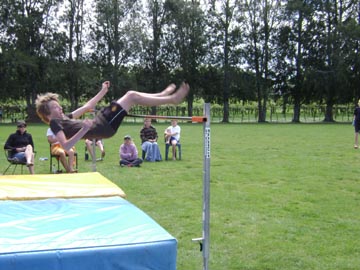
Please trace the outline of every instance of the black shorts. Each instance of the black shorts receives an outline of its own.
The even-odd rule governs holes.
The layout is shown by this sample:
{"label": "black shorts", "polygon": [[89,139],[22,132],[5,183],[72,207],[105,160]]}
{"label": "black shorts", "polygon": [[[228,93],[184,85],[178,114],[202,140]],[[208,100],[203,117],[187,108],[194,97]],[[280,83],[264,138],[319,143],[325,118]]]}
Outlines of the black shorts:
{"label": "black shorts", "polygon": [[357,122],[356,120],[355,124],[354,128],[355,126],[355,131],[357,134],[360,130],[360,122]]}
{"label": "black shorts", "polygon": [[120,125],[124,117],[128,115],[128,114],[116,101],[112,101],[110,105],[102,109],[101,113],[115,132],[116,132]]}

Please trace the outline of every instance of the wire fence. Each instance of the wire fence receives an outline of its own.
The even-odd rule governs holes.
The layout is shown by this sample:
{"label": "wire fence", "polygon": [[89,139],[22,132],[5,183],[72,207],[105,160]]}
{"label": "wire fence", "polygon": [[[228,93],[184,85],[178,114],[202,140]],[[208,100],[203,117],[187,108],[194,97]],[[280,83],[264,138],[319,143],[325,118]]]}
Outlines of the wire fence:
{"label": "wire fence", "polygon": [[[148,107],[136,106],[130,110],[130,114],[147,115],[155,114],[157,115],[170,117],[173,116],[188,116],[188,111],[186,106],[157,106],[155,111]],[[257,106],[243,106],[238,105],[229,107],[229,123],[254,123],[258,122],[258,110]],[[287,106],[285,109],[283,106],[271,105],[267,109],[266,121],[272,123],[290,123],[293,119],[293,106]],[[325,105],[302,105],[300,112],[300,122],[307,123],[322,122],[325,117]],[[21,119],[27,119],[27,115],[26,108],[22,106],[5,106],[0,107],[0,122],[7,123],[13,123]],[[332,110],[333,120],[337,122],[351,122],[353,118],[354,107],[351,105],[335,105]],[[223,122],[223,108],[218,105],[213,105],[211,108],[211,121],[216,123],[217,122]],[[203,106],[193,106],[193,116],[203,116]],[[129,122],[140,122],[143,120],[141,119],[133,117],[128,117],[123,120]],[[158,122],[169,122],[169,120],[163,120],[159,119]],[[67,107],[63,109],[67,112]]]}
{"label": "wire fence", "polygon": [[[238,107],[229,107],[229,123],[257,123],[259,114],[256,106],[242,106]],[[281,106],[269,106],[267,112],[266,121],[272,123],[291,123],[293,120],[293,107],[289,106],[285,109]],[[301,107],[300,114],[300,122],[307,123],[313,123],[324,121],[326,106],[313,106],[315,105],[307,106],[305,105]],[[334,106],[332,113],[333,115],[333,120],[337,122],[351,122],[353,118],[354,107],[350,105],[342,105],[338,106]],[[188,116],[186,107],[172,107],[161,107],[157,108],[156,113],[157,115],[166,116]],[[211,109],[211,121],[216,123],[217,122],[223,122],[223,108],[215,105]],[[131,114],[148,115],[154,114],[153,113],[150,108],[137,107],[131,110]],[[199,107],[193,107],[193,115],[199,116],[203,115],[203,108]],[[140,119],[131,119],[126,117],[126,121],[131,122],[136,122]]]}

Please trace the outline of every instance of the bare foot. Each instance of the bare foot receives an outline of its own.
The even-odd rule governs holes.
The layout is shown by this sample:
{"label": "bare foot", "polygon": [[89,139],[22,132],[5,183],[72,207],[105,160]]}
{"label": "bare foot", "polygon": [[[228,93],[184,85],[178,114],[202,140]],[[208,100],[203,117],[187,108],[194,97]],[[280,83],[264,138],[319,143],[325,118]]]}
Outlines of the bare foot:
{"label": "bare foot", "polygon": [[176,85],[175,84],[171,84],[165,88],[160,94],[159,92],[159,96],[167,96],[173,93],[176,89]]}
{"label": "bare foot", "polygon": [[176,92],[172,95],[173,99],[173,104],[178,104],[182,102],[188,94],[190,89],[189,84],[183,82]]}

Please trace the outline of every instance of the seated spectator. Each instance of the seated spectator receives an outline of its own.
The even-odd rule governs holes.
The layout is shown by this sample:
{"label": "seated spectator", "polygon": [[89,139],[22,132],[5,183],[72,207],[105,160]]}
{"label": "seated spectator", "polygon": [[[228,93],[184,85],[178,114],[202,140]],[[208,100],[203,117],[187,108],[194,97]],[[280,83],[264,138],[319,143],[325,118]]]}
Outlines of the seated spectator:
{"label": "seated spectator", "polygon": [[151,119],[149,118],[145,118],[144,122],[144,126],[141,130],[140,132],[140,136],[142,143],[141,148],[142,146],[142,149],[146,154],[145,160],[148,161],[154,162],[155,161],[161,161],[162,159],[160,152],[159,147],[157,143],[158,135],[156,129],[156,128],[151,125]]}
{"label": "seated spectator", "polygon": [[179,125],[177,124],[177,120],[171,120],[171,126],[168,127],[165,131],[165,139],[166,143],[171,145],[172,147],[172,159],[175,160],[176,160],[176,146],[177,144],[180,140],[180,135],[181,129]]}
{"label": "seated spectator", "polygon": [[34,174],[34,145],[32,135],[26,131],[27,124],[23,121],[17,121],[17,131],[9,136],[4,146],[4,149],[8,149],[12,151],[10,151],[10,158],[18,160],[25,163],[29,170],[30,174]]}
{"label": "seated spectator", "polygon": [[[78,170],[74,169],[74,165],[76,162],[75,151],[76,153],[75,147],[72,147],[69,151],[65,151],[57,140],[56,137],[49,127],[47,133],[47,139],[51,146],[50,147],[51,154],[54,155],[58,156],[60,161],[65,169],[67,173],[74,173]],[[67,154],[68,158],[66,156]]]}
{"label": "seated spectator", "polygon": [[[93,146],[93,140],[86,139],[85,142],[87,150],[90,154],[93,161],[94,160],[96,159],[96,155]],[[98,160],[103,160],[103,159],[105,155],[104,145],[101,139],[95,139],[95,146],[98,146],[101,152],[101,158]]]}
{"label": "seated spectator", "polygon": [[165,132],[165,142],[166,144],[170,144],[171,132],[171,128],[168,127],[165,131],[164,134]]}
{"label": "seated spectator", "polygon": [[122,167],[126,166],[131,167],[140,167],[140,164],[144,161],[140,158],[138,158],[138,153],[137,149],[130,136],[126,135],[124,138],[124,142],[120,147],[119,151],[120,159],[120,166]]}

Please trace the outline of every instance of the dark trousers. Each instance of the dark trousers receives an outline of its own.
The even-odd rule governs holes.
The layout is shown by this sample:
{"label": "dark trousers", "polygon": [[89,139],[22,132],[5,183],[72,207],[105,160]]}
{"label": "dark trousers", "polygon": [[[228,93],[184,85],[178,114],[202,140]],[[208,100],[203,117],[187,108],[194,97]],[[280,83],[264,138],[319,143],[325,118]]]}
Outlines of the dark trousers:
{"label": "dark trousers", "polygon": [[144,161],[140,158],[138,158],[134,160],[120,160],[120,165],[129,166],[138,166]]}

